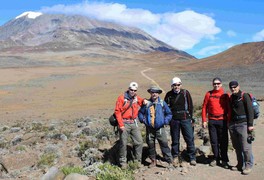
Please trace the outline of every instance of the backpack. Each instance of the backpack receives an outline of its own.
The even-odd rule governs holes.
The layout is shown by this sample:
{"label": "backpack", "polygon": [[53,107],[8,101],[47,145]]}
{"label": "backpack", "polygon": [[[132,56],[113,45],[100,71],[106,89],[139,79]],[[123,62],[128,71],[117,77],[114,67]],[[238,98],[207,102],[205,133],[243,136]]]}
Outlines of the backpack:
{"label": "backpack", "polygon": [[[257,100],[252,94],[248,93],[247,93],[249,96],[251,100],[253,108],[254,114],[254,119],[257,119],[258,118],[260,113],[259,108],[260,105],[259,104],[257,101]],[[244,93],[243,91],[241,96],[243,97],[241,97],[243,101]]]}
{"label": "backpack", "polygon": [[[113,127],[118,126],[118,121],[117,121],[115,113],[114,113],[109,117],[109,121],[110,125],[115,126]],[[128,108],[123,112],[122,111],[122,115],[131,107],[132,103],[132,101],[130,101],[130,104]],[[128,100],[126,99],[124,99],[124,101],[123,108],[125,106]]]}

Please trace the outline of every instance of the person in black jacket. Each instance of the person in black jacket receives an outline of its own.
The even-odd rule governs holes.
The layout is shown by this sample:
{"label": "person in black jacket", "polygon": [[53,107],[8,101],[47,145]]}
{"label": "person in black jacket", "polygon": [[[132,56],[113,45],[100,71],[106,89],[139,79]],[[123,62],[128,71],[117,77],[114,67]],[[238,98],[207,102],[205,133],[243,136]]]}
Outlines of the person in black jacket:
{"label": "person in black jacket", "polygon": [[253,121],[254,113],[250,97],[248,93],[243,93],[240,89],[240,87],[237,81],[232,81],[228,84],[232,94],[230,98],[231,114],[231,118],[229,124],[229,130],[233,146],[236,152],[237,160],[238,162],[236,166],[232,167],[232,170],[237,170],[242,171],[242,173],[246,175],[250,173],[252,169],[253,165],[252,143],[250,139],[248,138],[250,134],[254,129],[253,125]]}
{"label": "person in black jacket", "polygon": [[173,116],[170,125],[170,129],[171,133],[172,143],[171,147],[173,159],[173,163],[174,167],[179,165],[180,137],[180,131],[182,131],[182,134],[185,141],[187,145],[187,151],[190,161],[190,165],[196,166],[195,146],[194,143],[194,134],[192,125],[193,105],[192,99],[190,94],[188,90],[184,89],[182,89],[182,83],[180,78],[176,77],[174,77],[171,82],[171,86],[172,90],[167,93],[164,100],[168,105],[170,107]]}

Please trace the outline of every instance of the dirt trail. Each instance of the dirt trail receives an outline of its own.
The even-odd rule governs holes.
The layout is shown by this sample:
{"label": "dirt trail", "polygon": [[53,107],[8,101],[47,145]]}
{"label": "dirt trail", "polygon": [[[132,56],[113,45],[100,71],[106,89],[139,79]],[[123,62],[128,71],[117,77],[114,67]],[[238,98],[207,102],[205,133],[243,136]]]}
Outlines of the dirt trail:
{"label": "dirt trail", "polygon": [[145,72],[146,72],[152,69],[153,68],[148,68],[146,69],[141,71],[142,76],[143,76],[147,79],[151,81],[152,84],[157,86],[161,88],[160,89],[164,92],[165,92],[156,81],[145,74]]}

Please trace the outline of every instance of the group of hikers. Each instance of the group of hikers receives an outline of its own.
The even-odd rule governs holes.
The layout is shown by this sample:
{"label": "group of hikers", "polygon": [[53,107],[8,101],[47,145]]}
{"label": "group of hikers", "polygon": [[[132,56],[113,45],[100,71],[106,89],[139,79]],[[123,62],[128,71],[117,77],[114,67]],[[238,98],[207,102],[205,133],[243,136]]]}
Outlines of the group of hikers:
{"label": "group of hikers", "polygon": [[[178,167],[180,164],[180,132],[181,132],[187,147],[188,160],[191,166],[196,166],[196,150],[194,142],[193,113],[193,103],[191,95],[189,91],[183,88],[182,80],[178,77],[174,77],[171,81],[171,90],[166,93],[164,100],[159,96],[162,92],[161,88],[153,85],[147,90],[151,98],[145,99],[137,95],[138,85],[135,81],[129,84],[128,90],[119,96],[116,102],[115,110],[115,114],[118,124],[120,142],[119,151],[119,162],[122,169],[127,168],[127,150],[128,138],[131,137],[135,152],[135,158],[141,167],[143,143],[141,131],[138,125],[138,120],[146,126],[146,139],[150,161],[149,168],[157,166],[157,154],[155,144],[157,139],[164,159],[167,163],[168,168]],[[249,94],[241,92],[238,81],[231,81],[229,84],[231,95],[225,92],[222,86],[222,81],[218,76],[212,80],[213,89],[207,92],[205,95],[202,108],[202,128],[208,128],[213,157],[209,165],[212,166],[218,166],[235,171],[240,171],[246,175],[251,172],[253,165],[252,142],[248,137],[253,130],[253,108]],[[228,130],[236,153],[237,161],[237,166],[229,166],[228,149]],[[165,129],[165,125],[170,125],[171,145],[169,148],[167,136]]]}

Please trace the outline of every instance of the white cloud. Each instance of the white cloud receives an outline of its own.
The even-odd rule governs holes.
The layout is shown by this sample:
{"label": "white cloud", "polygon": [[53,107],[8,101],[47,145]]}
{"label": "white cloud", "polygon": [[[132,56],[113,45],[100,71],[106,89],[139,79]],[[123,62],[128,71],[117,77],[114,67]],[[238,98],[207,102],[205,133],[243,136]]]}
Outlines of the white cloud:
{"label": "white cloud", "polygon": [[205,38],[210,39],[214,39],[216,34],[222,31],[215,24],[215,20],[209,16],[195,12],[191,10],[187,10],[182,12],[174,13],[155,14],[147,10],[141,9],[135,9],[127,8],[125,4],[111,3],[106,3],[90,2],[86,1],[80,4],[70,5],[56,5],[52,7],[44,7],[41,11],[45,13],[55,13],[78,14],[94,18],[101,20],[114,22],[136,27],[142,29],[154,37],[176,48],[183,50],[191,49],[194,45],[198,43]]}
{"label": "white cloud", "polygon": [[217,54],[224,51],[224,50],[228,49],[233,46],[235,45],[231,43],[226,43],[226,44],[211,46],[206,47],[201,49],[197,54],[197,55],[201,56],[206,57],[216,54]]}
{"label": "white cloud", "polygon": [[235,32],[231,30],[229,30],[228,32],[227,30],[227,35],[230,37],[235,37],[237,35],[236,32]]}
{"label": "white cloud", "polygon": [[264,28],[263,30],[257,33],[253,36],[253,41],[264,41]]}

